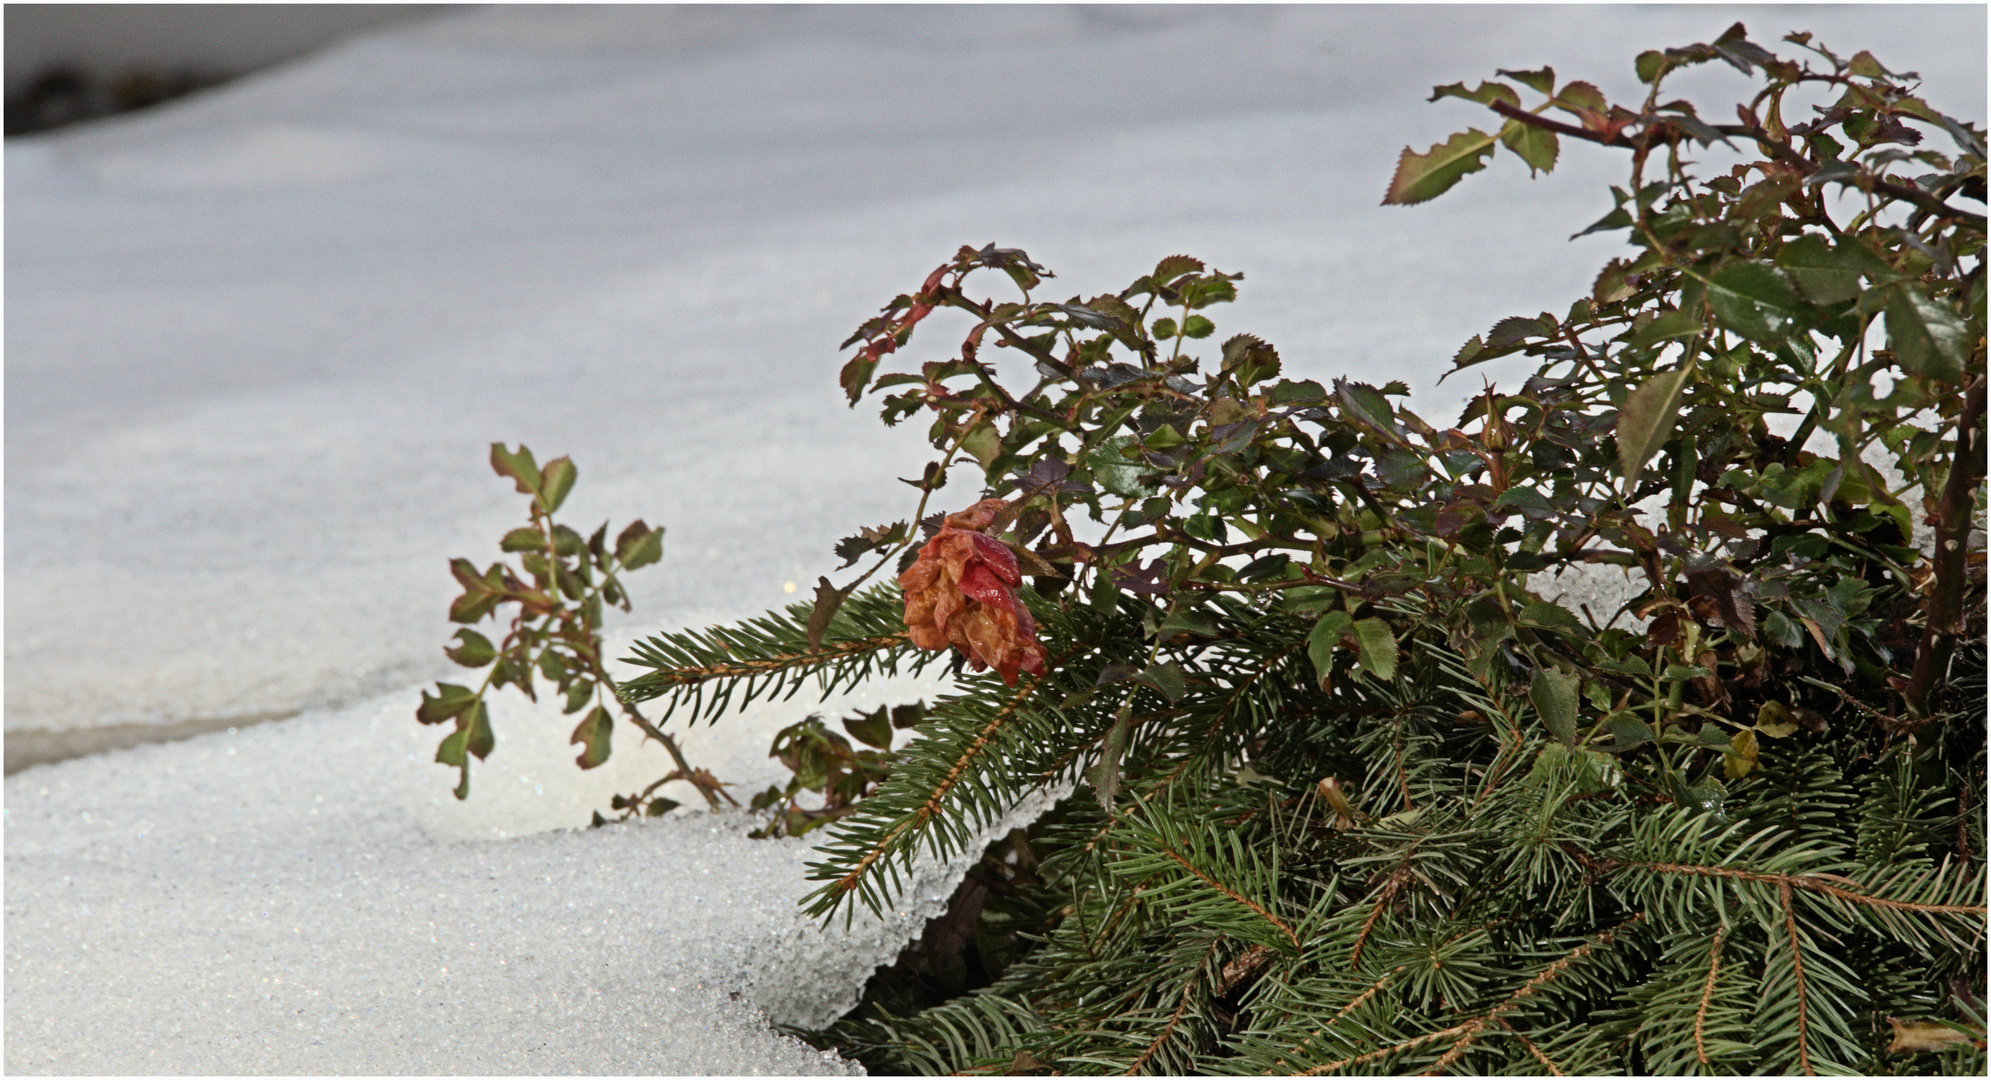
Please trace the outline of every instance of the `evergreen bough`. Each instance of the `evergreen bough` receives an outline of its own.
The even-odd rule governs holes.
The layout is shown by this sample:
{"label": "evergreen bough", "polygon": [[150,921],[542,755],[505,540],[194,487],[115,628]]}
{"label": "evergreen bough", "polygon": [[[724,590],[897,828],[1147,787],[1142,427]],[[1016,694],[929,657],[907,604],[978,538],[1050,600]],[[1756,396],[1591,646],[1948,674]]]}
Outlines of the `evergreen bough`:
{"label": "evergreen bough", "polygon": [[[1173,255],[1118,293],[1051,303],[1035,296],[1051,274],[1024,253],[992,246],[962,251],[847,341],[841,385],[881,397],[888,424],[926,413],[937,454],[909,520],[865,529],[836,549],[863,576],[738,627],[662,635],[638,646],[620,701],[708,721],[761,695],[823,692],[952,658],[954,688],[933,705],[845,720],[860,752],[817,717],[776,743],[799,780],[755,805],[774,808],[769,832],[823,830],[816,915],[891,904],[921,853],[958,854],[1023,797],[1078,785],[1052,813],[989,848],[948,911],[852,1015],[811,1038],[859,1057],[875,1072],[1984,1073],[1984,177],[1983,131],[1938,113],[1867,52],[1844,59],[1798,33],[1802,63],[1750,42],[1742,27],[1636,60],[1645,100],[1614,105],[1594,85],[1557,82],[1553,70],[1436,89],[1489,108],[1500,124],[1403,153],[1387,203],[1435,198],[1503,148],[1546,172],[1568,138],[1628,152],[1631,178],[1590,231],[1625,229],[1632,249],[1561,316],[1511,317],[1471,340],[1456,370],[1516,353],[1536,367],[1517,391],[1488,388],[1440,428],[1412,413],[1404,385],[1285,378],[1270,344],[1239,333],[1199,355],[1241,276]],[[866,582],[944,528],[939,493],[958,464],[1005,502],[983,532],[1034,621],[1043,670],[1013,680],[962,670],[966,655],[914,648],[898,588]],[[1760,80],[1736,124],[1660,92],[1669,73],[1719,59]],[[1554,576],[1583,564],[1621,567],[1636,593],[1616,613],[1544,601]],[[964,311],[972,321],[954,355],[881,373],[930,315]],[[973,295],[970,276],[999,270],[1015,300]]]}

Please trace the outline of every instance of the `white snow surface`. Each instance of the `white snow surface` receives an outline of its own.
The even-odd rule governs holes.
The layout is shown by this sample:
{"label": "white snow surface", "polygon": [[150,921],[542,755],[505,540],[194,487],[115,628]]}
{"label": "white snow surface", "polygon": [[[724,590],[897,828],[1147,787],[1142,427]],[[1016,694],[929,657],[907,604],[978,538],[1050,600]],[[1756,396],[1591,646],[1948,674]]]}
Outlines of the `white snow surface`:
{"label": "white snow surface", "polygon": [[[1219,329],[1264,335],[1300,376],[1407,380],[1434,418],[1480,385],[1434,385],[1459,343],[1505,314],[1566,307],[1620,241],[1562,239],[1603,213],[1615,155],[1568,145],[1555,175],[1531,181],[1509,158],[1426,208],[1378,207],[1396,154],[1485,119],[1463,102],[1423,103],[1433,85],[1545,64],[1629,98],[1635,51],[1710,39],[1739,18],[1766,44],[1795,28],[1923,74],[1931,102],[1983,121],[1985,9],[1962,7],[487,8],[384,31],[164,108],[6,145],[5,729],[14,732],[300,714],[280,722],[29,769],[5,780],[5,1068],[16,1073],[805,1073],[854,1069],[767,1028],[828,1022],[944,901],[967,863],[929,860],[894,913],[823,927],[798,915],[808,843],[746,840],[743,817],[684,811],[645,824],[573,831],[605,798],[667,770],[624,729],[608,767],[580,774],[556,709],[497,701],[497,747],[462,805],[412,713],[422,681],[445,676],[450,555],[489,561],[521,505],[484,462],[492,440],[575,457],[581,480],[563,516],[581,526],[640,517],[668,526],[665,563],[629,578],[635,606],[615,639],[748,614],[807,595],[837,536],[909,513],[921,432],[847,410],[835,382],[843,336],[964,244],[1019,246],[1060,274],[1045,294],[1114,292],[1165,255],[1184,251],[1248,276]],[[823,706],[807,695],[689,732],[686,752],[748,793],[777,779],[767,739],[803,713],[932,697],[935,684],[902,679]],[[1741,79],[1711,64],[1678,87],[1712,101]]]}

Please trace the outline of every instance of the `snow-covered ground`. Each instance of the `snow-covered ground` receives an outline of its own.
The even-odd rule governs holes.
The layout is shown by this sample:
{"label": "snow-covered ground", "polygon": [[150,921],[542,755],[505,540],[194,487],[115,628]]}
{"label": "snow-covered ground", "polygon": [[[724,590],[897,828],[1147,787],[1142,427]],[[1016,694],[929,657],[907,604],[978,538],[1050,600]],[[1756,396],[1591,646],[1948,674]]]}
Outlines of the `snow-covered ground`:
{"label": "snow-covered ground", "polygon": [[[566,515],[581,525],[641,516],[669,527],[664,564],[637,574],[619,638],[783,604],[832,567],[836,537],[907,513],[919,437],[842,406],[836,343],[963,243],[1025,247],[1074,294],[1117,290],[1163,255],[1184,251],[1248,276],[1221,329],[1259,332],[1306,375],[1409,380],[1434,414],[1472,387],[1431,388],[1459,343],[1504,314],[1566,307],[1619,241],[1562,239],[1604,212],[1615,156],[1570,146],[1556,175],[1531,182],[1511,159],[1426,208],[1378,207],[1396,152],[1486,120],[1465,103],[1424,104],[1432,85],[1545,64],[1629,98],[1637,50],[1710,39],[1739,18],[1766,44],[1795,28],[1923,74],[1932,102],[1983,122],[1986,12],[1963,7],[490,8],[381,32],[160,110],[6,145],[6,730],[11,738],[237,722],[239,730],[26,769],[6,779],[6,1069],[15,1072],[802,1072],[845,1067],[765,1031],[759,1017],[815,1024],[835,1014],[951,887],[942,865],[892,918],[823,930],[794,916],[807,845],[745,841],[740,820],[685,812],[639,827],[558,833],[659,763],[625,736],[600,774],[578,774],[560,717],[501,702],[496,749],[461,806],[412,713],[420,682],[447,674],[448,556],[488,560],[520,509],[484,459],[496,439],[576,458],[581,480]],[[802,699],[689,735],[688,752],[729,779],[768,784],[767,736],[815,706]],[[1724,94],[1741,76],[1710,65],[1679,87]],[[870,701],[931,692],[911,684],[878,689]]]}

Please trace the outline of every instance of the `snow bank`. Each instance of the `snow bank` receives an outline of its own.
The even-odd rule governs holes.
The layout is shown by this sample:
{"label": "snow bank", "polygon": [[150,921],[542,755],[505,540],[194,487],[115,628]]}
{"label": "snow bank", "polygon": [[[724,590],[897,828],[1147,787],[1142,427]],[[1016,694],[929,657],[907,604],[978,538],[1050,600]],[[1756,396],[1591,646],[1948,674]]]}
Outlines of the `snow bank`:
{"label": "snow bank", "polygon": [[[1506,313],[1566,305],[1617,240],[1561,238],[1600,213],[1610,157],[1571,153],[1556,176],[1530,183],[1511,161],[1429,209],[1376,207],[1397,151],[1475,122],[1468,108],[1423,105],[1431,85],[1545,63],[1627,95],[1633,49],[1710,38],[1738,16],[1764,41],[1800,26],[1926,75],[1931,98],[1982,118],[1984,9],[1890,8],[505,8],[478,10],[373,36],[155,112],[6,146],[6,729],[10,734],[303,714],[230,733],[33,768],[6,779],[6,1063],[11,1072],[796,1072],[847,1068],[767,1032],[759,1017],[815,1023],[834,1015],[947,894],[960,867],[935,866],[901,913],[827,933],[795,917],[807,845],[745,841],[738,819],[687,813],[629,828],[553,833],[660,768],[624,736],[608,769],[579,775],[560,719],[501,702],[497,749],[462,806],[412,714],[418,682],[444,674],[449,555],[489,559],[518,502],[483,463],[497,439],[579,462],[571,519],[667,524],[665,563],[634,576],[630,634],[749,613],[805,595],[839,534],[904,515],[922,444],[844,407],[833,381],[843,334],[965,242],[1023,246],[1078,294],[1117,289],[1162,255],[1185,250],[1249,277],[1222,325],[1274,340],[1292,372],[1431,384],[1459,343]],[[814,707],[800,700],[692,734],[687,750],[729,779],[769,783],[768,734]],[[1469,386],[1418,397],[1436,415]]]}

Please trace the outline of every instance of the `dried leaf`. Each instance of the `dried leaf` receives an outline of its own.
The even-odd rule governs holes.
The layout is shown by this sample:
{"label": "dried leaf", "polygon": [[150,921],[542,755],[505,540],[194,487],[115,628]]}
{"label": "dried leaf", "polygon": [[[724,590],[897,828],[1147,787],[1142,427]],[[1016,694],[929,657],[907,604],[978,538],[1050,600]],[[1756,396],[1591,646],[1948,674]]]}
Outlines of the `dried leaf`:
{"label": "dried leaf", "polygon": [[882,706],[869,713],[859,713],[841,720],[842,726],[858,741],[879,750],[891,750],[893,723],[890,709]]}
{"label": "dried leaf", "polygon": [[613,720],[612,716],[605,707],[597,706],[574,728],[569,744],[581,744],[585,747],[575,760],[577,765],[584,770],[595,768],[609,759]]}
{"label": "dried leaf", "polygon": [[1795,733],[1800,727],[1791,711],[1779,702],[1767,701],[1760,707],[1756,717],[1755,730],[1764,736],[1772,738],[1783,738]]}
{"label": "dried leaf", "polygon": [[1122,705],[1102,744],[1100,760],[1085,773],[1095,789],[1095,795],[1104,811],[1113,813],[1121,777],[1120,766],[1131,728],[1130,706]]}
{"label": "dried leaf", "polygon": [[1893,1039],[1887,1049],[1891,1053],[1911,1053],[1936,1051],[1955,1046],[1972,1045],[1983,1046],[1982,1035],[1973,1036],[1955,1026],[1938,1021],[1905,1021],[1889,1016],[1887,1020],[1893,1030]]}
{"label": "dried leaf", "polygon": [[1728,749],[1724,751],[1724,774],[1730,780],[1737,780],[1760,768],[1758,739],[1754,730],[1743,730],[1734,734],[1730,739]]}
{"label": "dried leaf", "polygon": [[[1042,673],[1046,653],[1035,637],[1035,622],[1016,594],[1022,576],[1016,555],[1004,543],[984,533],[1016,509],[1004,500],[988,499],[945,518],[942,526],[898,579],[905,595],[904,619],[915,647],[936,650],[957,647],[976,672],[993,667],[1009,685],[1014,685],[1019,671]],[[826,578],[819,587],[818,615],[827,624],[821,597],[828,586]],[[816,616],[811,618],[812,649],[815,645]]]}
{"label": "dried leaf", "polygon": [[815,592],[815,602],[807,626],[807,642],[811,652],[818,651],[829,623],[848,595],[847,591],[838,589],[831,585],[827,577],[820,577]]}

